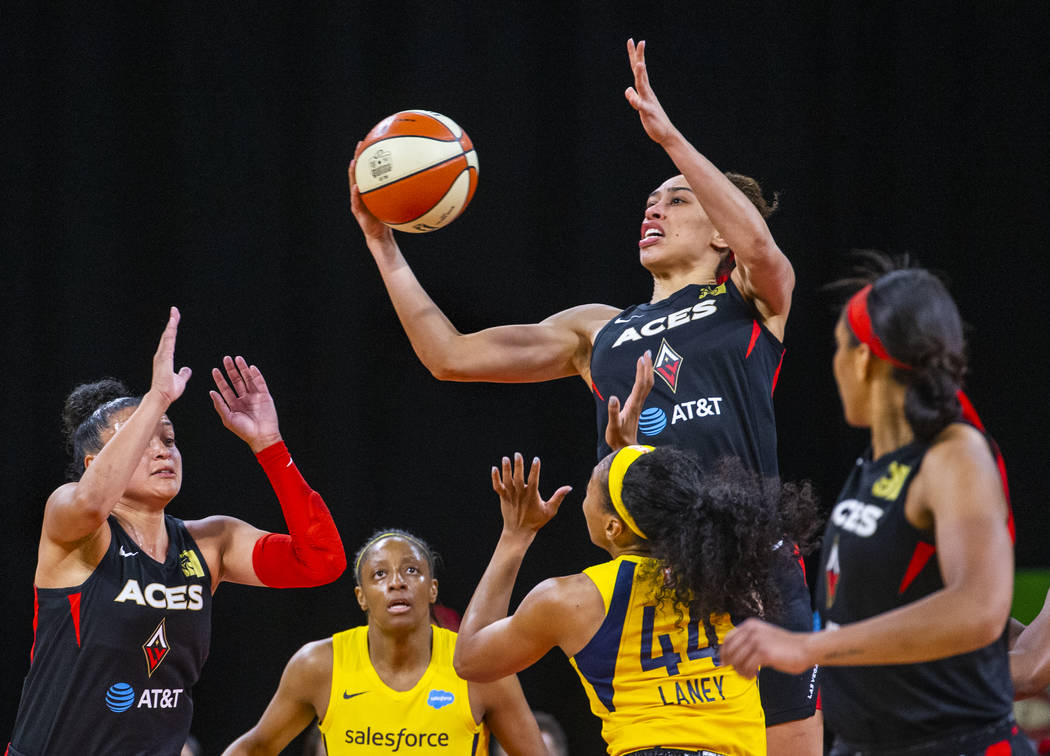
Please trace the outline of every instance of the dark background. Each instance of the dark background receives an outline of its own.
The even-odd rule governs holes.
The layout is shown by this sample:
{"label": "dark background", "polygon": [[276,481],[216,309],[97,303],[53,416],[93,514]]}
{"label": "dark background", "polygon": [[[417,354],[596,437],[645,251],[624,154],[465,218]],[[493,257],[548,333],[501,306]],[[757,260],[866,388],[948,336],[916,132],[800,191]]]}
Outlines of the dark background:
{"label": "dark background", "polygon": [[[86,4],[59,11],[5,4],[3,9],[2,208],[3,419],[4,612],[0,739],[9,734],[32,639],[32,579],[43,504],[67,465],[58,423],[63,398],[77,382],[114,374],[142,392],[148,387],[151,357],[171,303],[183,309],[176,359],[196,371],[186,393],[170,410],[184,458],[186,484],[168,511],[184,519],[229,512],[264,528],[283,529],[279,508],[248,448],[220,426],[207,397],[210,370],[227,353],[242,353],[262,368],[275,396],[286,441],[310,483],[326,497],[351,553],[377,526],[402,526],[428,539],[446,558],[440,576],[443,602],[462,610],[497,538],[501,522],[487,472],[500,455],[518,450],[544,458],[544,490],[568,482],[577,489],[526,558],[516,597],[544,577],[576,571],[604,556],[587,542],[579,502],[594,456],[593,400],[578,379],[523,386],[438,383],[422,368],[404,337],[349,210],[345,171],[356,141],[384,116],[407,107],[445,112],[467,129],[480,154],[480,188],[465,215],[438,233],[398,238],[422,282],[460,330],[536,320],[575,304],[597,301],[624,306],[649,299],[650,279],[637,263],[636,241],[646,193],[676,171],[622,98],[629,76],[624,40],[647,38],[651,82],[675,123],[720,167],[754,175],[782,199],[770,228],[795,266],[798,281],[777,397],[783,474],[813,480],[828,503],[865,439],[844,425],[830,373],[833,315],[818,289],[836,274],[849,247],[885,247],[947,272],[964,317],[972,325],[970,394],[1004,450],[1013,485],[1019,567],[1045,566],[1050,520],[1044,512],[1046,329],[1048,150],[1047,4],[1040,2],[969,8],[953,3],[687,3],[571,5],[392,3],[367,4]],[[216,604],[211,657],[196,690],[195,730],[211,755],[255,722],[274,690],[284,663],[301,644],[362,621],[348,574],[329,587],[285,592],[223,585]],[[569,666],[557,651],[520,676],[531,704],[562,719],[577,754],[600,753],[599,727]]]}

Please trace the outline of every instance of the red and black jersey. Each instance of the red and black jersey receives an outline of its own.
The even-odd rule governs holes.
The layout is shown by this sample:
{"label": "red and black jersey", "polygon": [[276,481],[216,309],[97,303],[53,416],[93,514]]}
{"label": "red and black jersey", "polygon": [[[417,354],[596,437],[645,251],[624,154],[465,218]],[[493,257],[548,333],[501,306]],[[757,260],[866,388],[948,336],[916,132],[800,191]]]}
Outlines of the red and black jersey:
{"label": "red and black jersey", "polygon": [[775,423],[772,397],[784,351],[781,343],[759,320],[757,314],[730,280],[718,285],[689,285],[663,301],[629,307],[605,325],[594,340],[590,366],[593,392],[596,403],[599,459],[610,453],[604,437],[608,420],[607,401],[613,394],[623,402],[629,396],[635,375],[635,362],[647,350],[651,351],[656,377],[639,422],[638,442],[659,446],[672,445],[695,451],[702,462],[712,462],[724,456],[737,456],[749,467],[771,477],[778,473]]}
{"label": "red and black jersey", "polygon": [[147,555],[110,516],[111,544],[98,566],[84,584],[69,588],[35,590],[34,643],[9,751],[14,756],[73,754],[179,754],[189,732],[193,711],[191,688],[197,681],[209,650],[212,600],[210,574],[204,558],[181,520],[165,516],[169,545],[165,561],[160,564]]}
{"label": "red and black jersey", "polygon": [[[870,451],[857,461],[833,509],[824,536],[817,590],[817,602],[825,628],[860,621],[918,600],[944,587],[937,560],[934,532],[918,530],[907,521],[904,510],[908,491],[931,445],[916,441],[872,461]],[[1006,628],[997,641],[972,652],[933,661],[903,665],[825,667],[821,674],[823,711],[830,728],[851,745],[884,748],[920,743],[924,740],[997,722],[1011,714],[1013,691],[1008,665]]]}

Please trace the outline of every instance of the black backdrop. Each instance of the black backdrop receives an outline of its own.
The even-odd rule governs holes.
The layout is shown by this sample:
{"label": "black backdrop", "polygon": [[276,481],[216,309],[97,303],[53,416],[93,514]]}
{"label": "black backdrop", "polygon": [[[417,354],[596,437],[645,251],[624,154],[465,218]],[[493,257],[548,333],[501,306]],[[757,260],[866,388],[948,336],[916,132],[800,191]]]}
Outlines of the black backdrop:
{"label": "black backdrop", "polygon": [[[429,539],[446,556],[441,581],[444,602],[462,610],[501,526],[487,471],[500,455],[517,450],[544,458],[545,489],[569,482],[581,493],[595,454],[592,399],[577,379],[525,386],[438,383],[421,367],[402,333],[348,208],[345,169],[357,140],[381,117],[406,107],[438,110],[460,121],[478,146],[480,189],[467,213],[444,231],[399,240],[425,286],[461,330],[531,320],[588,300],[624,305],[649,298],[649,280],[635,259],[644,195],[674,171],[624,100],[627,37],[646,38],[652,83],[675,122],[718,166],[755,175],[783,201],[770,226],[797,269],[798,285],[777,396],[783,473],[813,479],[827,502],[865,438],[843,424],[829,368],[833,317],[818,291],[854,245],[909,251],[947,274],[971,332],[971,395],[1001,443],[1012,475],[1020,566],[1043,566],[1050,520],[1044,513],[1045,402],[1048,165],[1046,5],[1037,2],[974,10],[954,4],[816,3],[645,4],[627,12],[613,3],[552,4],[460,4],[85,4],[58,11],[4,4],[3,26],[3,354],[4,658],[0,738],[8,735],[32,638],[32,577],[43,502],[63,476],[60,404],[74,383],[114,374],[145,391],[152,352],[171,303],[183,310],[176,360],[196,370],[187,392],[171,409],[184,457],[185,485],[169,512],[188,519],[224,511],[273,530],[283,527],[276,501],[246,447],[220,426],[207,398],[208,372],[225,353],[242,353],[262,367],[276,398],[285,437],[307,479],[327,498],[351,552],[376,526],[403,526]],[[285,661],[300,644],[362,621],[346,575],[328,588],[280,592],[224,585],[217,596],[211,656],[196,692],[195,730],[212,754],[253,723],[274,689]],[[578,754],[602,751],[574,673],[556,651],[521,677],[531,704],[561,717]],[[577,492],[538,539],[524,566],[518,594],[544,577],[578,570],[603,555],[587,542]]]}

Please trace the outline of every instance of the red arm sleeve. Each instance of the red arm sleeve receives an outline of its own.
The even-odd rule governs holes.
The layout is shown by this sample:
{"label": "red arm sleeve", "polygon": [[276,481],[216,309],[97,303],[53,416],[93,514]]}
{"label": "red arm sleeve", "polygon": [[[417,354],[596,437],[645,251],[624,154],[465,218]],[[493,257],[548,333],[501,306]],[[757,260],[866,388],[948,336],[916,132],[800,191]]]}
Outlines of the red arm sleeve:
{"label": "red arm sleeve", "polygon": [[274,588],[308,587],[322,585],[333,581],[341,575],[346,566],[345,551],[338,531],[329,511],[320,495],[309,486],[295,465],[284,443],[278,442],[259,452],[256,456],[267,475],[280,503],[289,534],[268,533],[256,542],[253,552],[253,565],[256,575],[263,584]]}

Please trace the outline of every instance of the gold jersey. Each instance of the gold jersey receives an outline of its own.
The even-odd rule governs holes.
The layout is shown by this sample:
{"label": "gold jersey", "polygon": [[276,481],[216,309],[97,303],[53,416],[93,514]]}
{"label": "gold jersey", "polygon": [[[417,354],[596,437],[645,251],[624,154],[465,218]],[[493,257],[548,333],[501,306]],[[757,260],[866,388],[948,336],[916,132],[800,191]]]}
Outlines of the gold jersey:
{"label": "gold jersey", "polygon": [[652,559],[623,555],[613,561],[587,568],[584,572],[601,592],[606,612],[605,621],[586,646],[570,660],[581,679],[594,714],[602,720],[602,734],[612,756],[659,746],[729,756],[762,756],[766,753],[764,717],[756,681],[743,678],[733,667],[722,664],[719,649],[726,633],[733,627],[727,614],[692,618],[687,610],[676,611],[670,601],[656,602],[653,578],[642,577],[655,566]]}
{"label": "gold jersey", "polygon": [[432,648],[430,664],[412,690],[395,691],[382,681],[371,664],[368,649],[367,626],[360,626],[333,635],[333,667],[331,692],[325,717],[319,724],[329,754],[403,754],[407,756],[442,754],[449,756],[488,756],[488,731],[483,723],[475,723],[469,700],[467,682],[456,675],[452,664],[456,633],[432,626]]}

